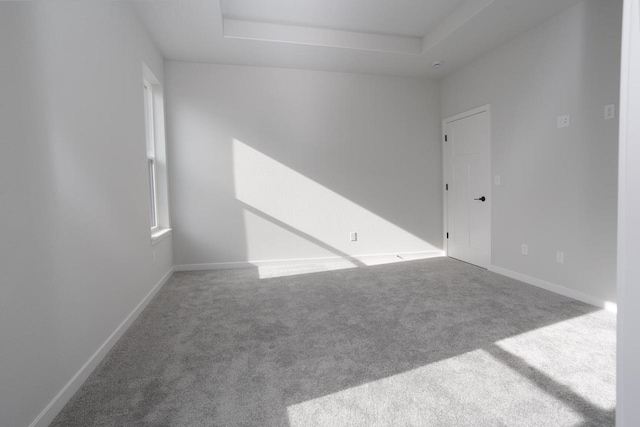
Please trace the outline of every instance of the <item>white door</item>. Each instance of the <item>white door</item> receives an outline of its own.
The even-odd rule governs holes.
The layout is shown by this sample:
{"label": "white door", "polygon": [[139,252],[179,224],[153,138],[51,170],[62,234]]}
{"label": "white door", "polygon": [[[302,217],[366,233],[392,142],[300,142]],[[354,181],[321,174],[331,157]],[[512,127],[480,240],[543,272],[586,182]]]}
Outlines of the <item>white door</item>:
{"label": "white door", "polygon": [[444,120],[445,141],[444,146],[446,197],[446,239],[448,256],[486,268],[491,264],[491,185],[490,168],[490,118],[489,105]]}

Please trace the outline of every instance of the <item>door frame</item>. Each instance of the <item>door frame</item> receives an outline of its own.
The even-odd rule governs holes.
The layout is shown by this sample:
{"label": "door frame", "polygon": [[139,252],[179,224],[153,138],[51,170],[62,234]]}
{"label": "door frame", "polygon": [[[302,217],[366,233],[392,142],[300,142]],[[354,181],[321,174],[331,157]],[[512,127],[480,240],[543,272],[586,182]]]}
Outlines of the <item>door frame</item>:
{"label": "door frame", "polygon": [[640,110],[640,47],[640,0],[625,0],[623,14],[619,131],[618,239],[617,280],[617,385],[616,426],[621,427],[637,426],[640,421],[640,409],[637,404],[637,400],[640,395],[640,368],[638,364],[640,349],[637,345],[637,322],[639,318],[638,311],[640,307],[640,290],[637,285],[640,273],[637,263],[637,255],[640,251],[640,225],[637,220],[640,209],[640,184],[638,180],[640,174],[635,166],[640,158],[639,142],[640,138],[640,126],[636,118]]}
{"label": "door frame", "polygon": [[449,160],[448,151],[449,148],[447,138],[447,125],[455,121],[471,116],[486,112],[489,122],[489,151],[488,155],[489,185],[487,192],[487,198],[489,213],[489,264],[487,268],[492,265],[492,189],[493,185],[492,174],[492,143],[491,118],[491,104],[486,104],[446,118],[442,120],[442,147],[443,169],[443,183],[442,187],[443,193],[443,248],[445,256],[449,257],[449,244],[447,236],[448,228],[448,192],[446,187],[450,180],[452,166]]}

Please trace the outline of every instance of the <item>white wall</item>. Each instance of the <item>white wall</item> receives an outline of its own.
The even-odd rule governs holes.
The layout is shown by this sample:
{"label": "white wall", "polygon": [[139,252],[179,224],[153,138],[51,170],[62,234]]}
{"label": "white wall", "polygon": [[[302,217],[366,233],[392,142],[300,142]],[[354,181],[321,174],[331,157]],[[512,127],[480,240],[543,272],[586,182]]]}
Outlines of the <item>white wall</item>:
{"label": "white wall", "polygon": [[[587,0],[442,80],[441,85],[442,116],[447,117],[487,103],[492,105],[492,173],[501,175],[502,185],[493,187],[492,261],[494,265],[568,288],[604,301],[616,301],[616,271],[617,120],[604,120],[604,105],[618,103],[621,7],[622,1]],[[571,127],[557,129],[556,117],[564,114],[571,114]],[[556,262],[556,250],[565,251],[564,265]],[[521,256],[522,243],[529,244],[529,256]]]}
{"label": "white wall", "polygon": [[[441,148],[437,83],[415,79],[308,71],[168,62],[166,66],[167,126],[171,172],[172,213],[176,264],[193,264],[356,256],[375,254],[440,251],[442,246],[441,227]],[[359,233],[357,243],[348,241],[351,230]]]}
{"label": "white wall", "polygon": [[625,0],[622,60],[620,135],[619,227],[618,232],[618,290],[619,294],[618,335],[617,410],[616,419],[618,427],[631,427],[640,425],[640,341],[637,336],[640,323],[640,167],[640,122],[638,118],[640,114],[640,0]]}
{"label": "white wall", "polygon": [[[13,427],[29,425],[172,266],[171,238],[150,246],[142,89],[142,61],[146,62],[158,77],[163,78],[163,60],[144,32],[127,2],[0,2],[0,143],[0,424]],[[156,250],[156,265],[152,260],[152,250]]]}

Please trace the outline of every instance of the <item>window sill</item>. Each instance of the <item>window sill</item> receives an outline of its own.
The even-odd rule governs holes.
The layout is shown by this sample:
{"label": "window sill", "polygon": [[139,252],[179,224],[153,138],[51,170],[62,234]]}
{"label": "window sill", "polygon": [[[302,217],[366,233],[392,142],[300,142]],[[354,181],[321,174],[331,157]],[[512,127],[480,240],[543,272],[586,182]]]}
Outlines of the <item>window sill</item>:
{"label": "window sill", "polygon": [[160,229],[154,232],[151,236],[151,244],[154,245],[156,244],[167,237],[171,235],[172,228],[165,228],[164,229]]}

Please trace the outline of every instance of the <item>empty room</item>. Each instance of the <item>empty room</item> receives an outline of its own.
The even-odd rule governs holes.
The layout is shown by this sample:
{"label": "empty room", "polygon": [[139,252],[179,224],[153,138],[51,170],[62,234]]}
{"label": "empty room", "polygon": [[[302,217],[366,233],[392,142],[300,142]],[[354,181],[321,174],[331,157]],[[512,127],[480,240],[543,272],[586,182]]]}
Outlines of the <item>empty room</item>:
{"label": "empty room", "polygon": [[260,427],[479,426],[639,427],[640,423],[640,89],[640,0],[159,0],[25,1],[0,1],[0,427],[91,426],[250,426]]}

